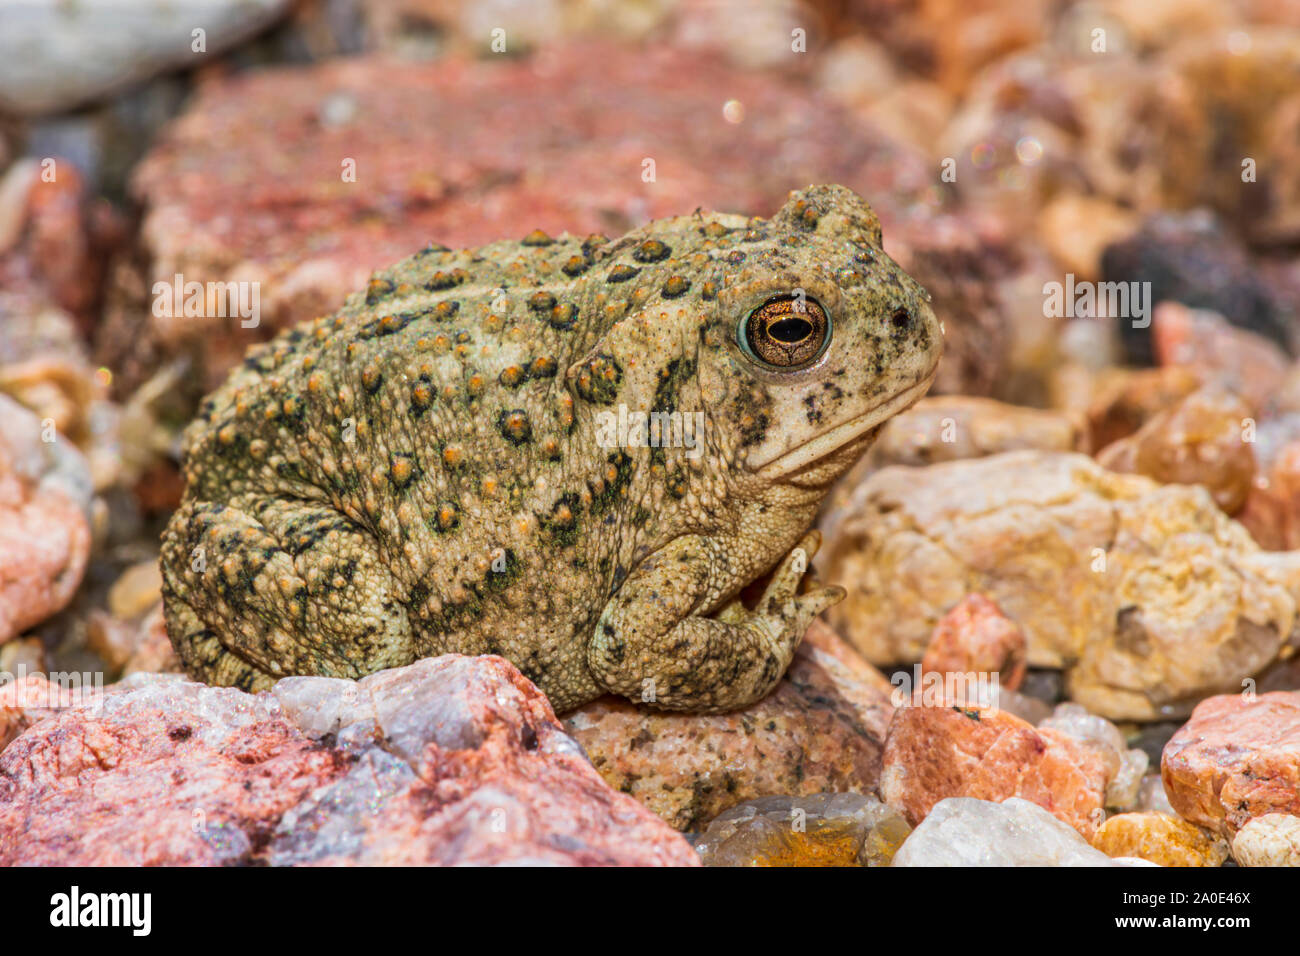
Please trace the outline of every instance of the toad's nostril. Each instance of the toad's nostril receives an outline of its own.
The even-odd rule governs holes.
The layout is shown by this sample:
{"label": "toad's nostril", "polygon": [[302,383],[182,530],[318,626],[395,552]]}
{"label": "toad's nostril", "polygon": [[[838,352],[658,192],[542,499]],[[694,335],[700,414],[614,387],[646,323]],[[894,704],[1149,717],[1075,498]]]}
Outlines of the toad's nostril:
{"label": "toad's nostril", "polygon": [[909,326],[912,320],[910,312],[904,308],[897,308],[891,316],[890,321],[893,327],[898,328],[905,328]]}

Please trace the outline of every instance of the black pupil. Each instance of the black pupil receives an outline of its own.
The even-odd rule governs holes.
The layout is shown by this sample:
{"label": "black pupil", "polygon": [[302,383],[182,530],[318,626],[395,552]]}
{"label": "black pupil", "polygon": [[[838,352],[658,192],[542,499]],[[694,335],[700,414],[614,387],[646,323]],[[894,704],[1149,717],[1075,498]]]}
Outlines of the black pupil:
{"label": "black pupil", "polygon": [[813,332],[813,326],[807,319],[791,317],[782,319],[769,326],[768,332],[770,337],[779,341],[792,344],[797,343],[808,337]]}

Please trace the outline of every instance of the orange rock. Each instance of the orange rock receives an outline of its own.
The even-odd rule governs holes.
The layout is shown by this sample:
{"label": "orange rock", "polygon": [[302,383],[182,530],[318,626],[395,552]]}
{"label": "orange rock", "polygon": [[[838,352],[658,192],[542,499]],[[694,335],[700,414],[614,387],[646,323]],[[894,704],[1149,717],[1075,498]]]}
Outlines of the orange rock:
{"label": "orange rock", "polygon": [[1101,256],[1106,246],[1131,234],[1138,225],[1136,214],[1104,198],[1074,193],[1068,193],[1056,197],[1043,208],[1039,224],[1040,236],[1055,259],[1069,272],[1081,279],[1095,281],[1101,277]]}
{"label": "orange rock", "polygon": [[880,790],[886,802],[901,809],[915,827],[939,801],[949,797],[972,797],[997,802],[1014,796],[1033,801],[1090,839],[1101,820],[1107,773],[1099,757],[1066,734],[1055,730],[1036,730],[1026,722],[1005,712],[986,708],[945,706],[909,706],[897,709],[886,740]]}
{"label": "orange rock", "polygon": [[1255,817],[1275,812],[1300,815],[1300,692],[1273,692],[1250,698],[1240,695],[1219,695],[1200,702],[1189,720],[1165,746],[1162,757],[1162,777],[1170,804],[1182,818],[1230,836]]}
{"label": "orange rock", "polygon": [[1137,433],[1108,446],[1097,455],[1098,463],[1112,471],[1142,474],[1164,483],[1205,485],[1225,514],[1235,514],[1245,503],[1255,477],[1255,459],[1251,444],[1243,438],[1252,420],[1252,410],[1236,394],[1220,385],[1211,384],[1193,393],[1173,407],[1148,420]]}
{"label": "orange rock", "polygon": [[1135,812],[1119,814],[1108,818],[1092,841],[1094,846],[1112,857],[1136,857],[1163,866],[1221,866],[1228,854],[1227,842],[1215,838],[1204,830],[1175,816],[1159,812]]}
{"label": "orange rock", "polygon": [[1006,617],[995,603],[982,594],[975,593],[969,595],[945,615],[936,626],[921,663],[923,672],[997,674],[1000,688],[1016,690],[1023,680],[1027,668],[1026,639],[1018,624]]}
{"label": "orange rock", "polygon": [[1190,369],[1177,366],[1126,371],[1104,378],[1086,412],[1088,431],[1088,448],[1101,449],[1119,439],[1135,433],[1150,419],[1194,392],[1201,384],[1199,377]]}
{"label": "orange rock", "polygon": [[1293,442],[1282,449],[1270,467],[1260,469],[1254,480],[1242,510],[1236,516],[1263,548],[1276,551],[1300,549],[1300,442]]}

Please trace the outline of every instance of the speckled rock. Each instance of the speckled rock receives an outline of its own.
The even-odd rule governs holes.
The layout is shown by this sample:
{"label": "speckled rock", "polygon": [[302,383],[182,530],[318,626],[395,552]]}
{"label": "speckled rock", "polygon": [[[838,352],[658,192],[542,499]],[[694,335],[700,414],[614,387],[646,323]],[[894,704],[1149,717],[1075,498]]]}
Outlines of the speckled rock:
{"label": "speckled rock", "polygon": [[1300,867],[1300,816],[1282,813],[1270,813],[1250,819],[1238,832],[1232,840],[1232,857],[1239,865],[1257,867],[1265,866],[1286,867]]}
{"label": "speckled rock", "polygon": [[354,681],[320,678],[288,678],[261,695],[195,684],[176,676],[136,675],[106,694],[98,708],[72,707],[33,725],[0,754],[0,866],[23,863],[88,865],[353,864],[699,864],[689,844],[631,799],[606,787],[558,723],[544,697],[502,658],[448,655]]}
{"label": "speckled rock", "polygon": [[1225,841],[1190,823],[1168,814],[1156,812],[1131,812],[1108,817],[1092,840],[1093,846],[1112,857],[1135,857],[1163,866],[1217,867],[1222,865],[1228,854],[1228,847]]}
{"label": "speckled rock", "polygon": [[[934,176],[926,158],[856,125],[832,102],[768,74],[730,68],[722,58],[666,45],[643,51],[605,44],[543,44],[531,58],[449,59],[425,65],[378,58],[338,59],[308,68],[275,69],[218,80],[202,87],[188,112],[172,125],[136,171],[132,192],[145,209],[141,233],[146,266],[140,275],[120,280],[109,323],[100,335],[100,360],[121,371],[126,388],[144,378],[146,345],[161,355],[186,354],[196,362],[195,391],[215,386],[252,340],[334,309],[375,270],[429,245],[470,246],[531,231],[617,234],[649,220],[701,207],[764,214],[790,190],[815,181],[841,182],[883,202],[877,211],[887,223],[900,219],[902,206],[928,189]],[[223,319],[151,319],[151,288],[180,274],[193,281],[241,280],[260,283],[260,325],[253,330]],[[492,114],[492,124],[464,122],[465,115]],[[355,161],[355,182],[344,181],[345,161]],[[209,144],[226,143],[218,158]]]}
{"label": "speckled rock", "polygon": [[972,797],[996,801],[1018,796],[1038,804],[1084,835],[1091,836],[1100,822],[1108,778],[1106,767],[1094,748],[1082,746],[1072,736],[1050,728],[1039,730],[1005,711],[967,706],[909,706],[898,709],[890,726],[883,757],[880,792],[887,803],[900,809],[914,826],[924,820],[936,804],[950,797]]}
{"label": "speckled rock", "polygon": [[1015,622],[1006,617],[993,601],[981,594],[970,594],[944,616],[936,626],[922,660],[922,671],[997,674],[999,688],[1015,690],[1022,684],[1026,670],[1026,644],[1023,632]]}
{"label": "speckled rock", "polygon": [[[126,4],[109,0],[93,0],[72,5],[8,1],[4,4],[5,30],[0,37],[0,111],[34,115],[65,110],[166,69],[191,67],[246,38],[275,19],[289,6],[288,0],[244,0],[233,5],[222,0],[141,0]],[[197,26],[204,28],[203,47],[196,51],[192,31]]]}
{"label": "speckled rock", "polygon": [[1227,514],[1236,514],[1244,504],[1254,483],[1256,463],[1253,451],[1254,413],[1251,407],[1233,392],[1217,383],[1201,389],[1145,423],[1138,432],[1103,449],[1097,456],[1098,463],[1111,471],[1143,474],[1162,483],[1200,484],[1208,489],[1219,507]]}
{"label": "speckled rock", "polygon": [[897,850],[912,829],[902,815],[873,796],[850,793],[825,793],[800,797],[768,796],[739,805],[714,818],[695,845],[706,866],[888,866]]}
{"label": "speckled rock", "polygon": [[89,512],[92,482],[84,459],[71,443],[5,395],[0,395],[0,644],[12,638],[67,605],[81,580],[90,549]]}
{"label": "speckled rock", "polygon": [[721,715],[686,715],[655,712],[609,696],[588,704],[566,717],[565,728],[582,745],[609,786],[633,796],[678,830],[693,830],[742,801],[779,793],[801,798],[828,791],[871,792],[879,780],[881,748],[893,709],[887,680],[819,620],[813,622],[783,679],[765,699],[740,711]]}
{"label": "speckled rock", "polygon": [[1295,611],[1293,570],[1284,557],[1262,554],[1246,531],[1221,513],[1203,487],[1156,484],[1141,476],[1112,474],[1082,455],[1018,452],[918,468],[888,468],[870,477],[851,492],[848,518],[826,538],[825,577],[847,586],[847,599],[829,611],[829,622],[869,659],[880,664],[921,659],[935,623],[970,591],[985,593],[1026,633],[1030,666],[1067,667],[1070,696],[1093,713],[1112,719],[1148,720],[1182,716],[1204,695],[1234,689],[1273,660],[1291,632]]}
{"label": "speckled rock", "polygon": [[1172,738],[1164,750],[1161,771],[1169,802],[1182,818],[1231,837],[1251,819],[1276,812],[1300,815],[1300,692],[1272,692],[1253,697],[1240,694],[1211,697],[1198,705],[1186,725]]}
{"label": "speckled rock", "polygon": [[1127,861],[1114,861],[1092,846],[1077,832],[1035,803],[1016,797],[997,802],[966,797],[950,797],[939,802],[907,839],[893,858],[892,866],[1079,866],[1094,867],[1114,865]]}

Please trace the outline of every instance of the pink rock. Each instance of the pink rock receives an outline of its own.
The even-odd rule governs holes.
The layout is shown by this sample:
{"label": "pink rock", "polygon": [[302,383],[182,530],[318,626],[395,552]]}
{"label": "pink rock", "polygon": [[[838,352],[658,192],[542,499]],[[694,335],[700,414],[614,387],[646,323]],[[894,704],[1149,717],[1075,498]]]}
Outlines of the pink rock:
{"label": "pink rock", "polygon": [[1105,768],[1099,756],[1059,730],[1036,730],[1028,723],[1004,711],[966,706],[906,706],[896,710],[885,745],[880,791],[886,802],[901,809],[915,827],[938,801],[951,797],[971,797],[998,802],[1014,796],[1036,803],[1090,839],[1100,822],[1107,780]]}
{"label": "pink rock", "polygon": [[1191,369],[1203,382],[1219,384],[1233,390],[1257,410],[1265,408],[1283,385],[1290,367],[1290,360],[1280,347],[1260,335],[1231,325],[1219,313],[1193,309],[1176,302],[1162,302],[1156,306],[1152,319],[1152,338],[1156,359],[1163,366],[1179,366]]}
{"label": "pink rock", "polygon": [[85,512],[89,502],[89,476],[84,460],[67,439],[56,434],[53,441],[42,441],[42,423],[31,413],[0,393],[0,643],[5,642],[66,606],[81,580],[90,549],[90,531]]}
{"label": "pink rock", "polygon": [[1187,722],[1165,746],[1162,756],[1162,777],[1169,802],[1182,818],[1231,836],[1253,818],[1276,812],[1300,815],[1300,691],[1265,693],[1252,699],[1239,695],[1219,695],[1200,702]]}
{"label": "pink rock", "polygon": [[26,675],[0,685],[0,751],[32,724],[51,716],[73,702],[72,692],[52,684],[41,675]]}
{"label": "pink rock", "polygon": [[76,705],[29,727],[0,754],[0,865],[440,864],[533,863],[596,865],[699,865],[698,857],[684,840],[630,797],[606,787],[573,739],[564,734],[544,696],[503,658],[447,655],[354,681],[292,677],[257,695],[192,683],[174,675],[135,675],[106,693],[99,705]]}
{"label": "pink rock", "polygon": [[[631,225],[704,207],[740,212],[765,210],[808,181],[841,182],[872,198],[887,221],[930,188],[931,173],[924,158],[851,121],[847,113],[812,91],[796,89],[764,72],[737,70],[720,58],[666,46],[641,50],[599,43],[543,45],[529,58],[446,59],[433,63],[406,63],[386,57],[334,59],[316,66],[256,71],[207,83],[137,169],[132,190],[146,210],[141,230],[147,271],[136,280],[145,299],[156,282],[243,280],[260,282],[261,325],[241,330],[238,319],[152,318],[152,336],[169,352],[189,348],[215,385],[250,343],[276,329],[334,310],[376,270],[435,242],[459,247],[522,237],[531,231],[619,234]],[[150,317],[149,301],[121,302],[100,357],[116,370],[140,348],[140,331],[122,327],[133,316]]]}
{"label": "pink rock", "polygon": [[937,624],[921,663],[922,672],[998,674],[1000,688],[1015,690],[1021,685],[1027,668],[1026,639],[1019,625],[1004,615],[997,605],[982,594],[972,593],[951,609]]}

